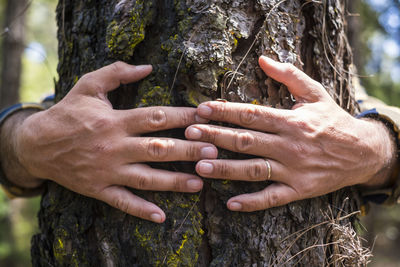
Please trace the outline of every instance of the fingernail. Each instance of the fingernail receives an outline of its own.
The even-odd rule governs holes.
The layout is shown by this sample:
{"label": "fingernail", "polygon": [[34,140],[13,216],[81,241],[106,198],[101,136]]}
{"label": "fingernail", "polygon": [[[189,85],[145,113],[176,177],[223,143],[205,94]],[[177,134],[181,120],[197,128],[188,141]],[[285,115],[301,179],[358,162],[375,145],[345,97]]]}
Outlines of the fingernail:
{"label": "fingernail", "polygon": [[205,174],[211,174],[213,172],[213,168],[214,168],[212,164],[210,163],[204,162],[200,162],[199,165],[199,172]]}
{"label": "fingernail", "polygon": [[198,123],[205,123],[209,122],[209,120],[201,117],[196,114],[195,117],[195,121]]}
{"label": "fingernail", "polygon": [[202,133],[198,128],[192,127],[190,128],[189,128],[187,133],[187,137],[191,139],[200,139],[202,135]]}
{"label": "fingernail", "polygon": [[152,213],[150,217],[153,222],[160,223],[162,222],[162,217],[161,215],[157,213]]}
{"label": "fingernail", "polygon": [[266,56],[262,55],[261,57],[263,60],[271,62],[272,60],[272,59]]}
{"label": "fingernail", "polygon": [[228,205],[229,207],[229,209],[234,211],[238,211],[242,210],[242,204],[238,202],[232,202]]}
{"label": "fingernail", "polygon": [[189,189],[198,191],[199,190],[203,187],[203,182],[199,179],[191,179],[187,181],[187,185]]}
{"label": "fingernail", "polygon": [[198,106],[198,110],[197,111],[200,116],[210,116],[212,113],[212,109],[208,106],[204,104],[202,104]]}
{"label": "fingernail", "polygon": [[215,158],[217,156],[216,149],[212,147],[203,147],[201,150],[201,158]]}

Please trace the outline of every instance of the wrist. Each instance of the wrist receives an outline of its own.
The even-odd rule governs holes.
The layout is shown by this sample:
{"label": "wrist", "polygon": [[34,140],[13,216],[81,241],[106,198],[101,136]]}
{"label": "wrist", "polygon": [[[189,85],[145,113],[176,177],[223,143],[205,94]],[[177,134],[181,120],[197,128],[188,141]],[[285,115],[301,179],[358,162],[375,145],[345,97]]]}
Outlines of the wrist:
{"label": "wrist", "polygon": [[387,125],[381,120],[369,118],[362,118],[361,120],[369,126],[363,129],[370,129],[366,131],[365,130],[364,135],[370,146],[370,150],[374,152],[372,160],[373,174],[360,184],[363,187],[377,189],[392,186],[395,182],[392,174],[397,161],[397,144],[395,135]]}
{"label": "wrist", "polygon": [[20,136],[25,121],[28,117],[37,112],[35,109],[28,109],[24,110],[19,110],[8,117],[3,123],[0,129],[0,160],[5,178],[12,184],[23,189],[33,189],[39,187],[43,182],[43,180],[31,174],[28,170],[27,166],[23,164],[21,157],[23,154],[23,147],[21,147]]}

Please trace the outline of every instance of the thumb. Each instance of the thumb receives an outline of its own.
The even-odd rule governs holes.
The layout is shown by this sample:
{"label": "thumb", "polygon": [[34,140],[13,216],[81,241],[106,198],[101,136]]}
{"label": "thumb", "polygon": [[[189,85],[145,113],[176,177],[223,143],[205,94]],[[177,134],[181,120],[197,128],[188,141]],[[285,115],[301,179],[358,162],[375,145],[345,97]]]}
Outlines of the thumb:
{"label": "thumb", "polygon": [[275,80],[282,83],[287,86],[291,94],[295,97],[297,101],[302,102],[316,102],[330,97],[323,86],[319,83],[311,78],[293,65],[288,63],[281,63],[264,56],[259,57],[259,63],[264,72],[269,76]]}
{"label": "thumb", "polygon": [[117,88],[122,84],[127,84],[138,81],[144,78],[150,74],[152,70],[152,65],[142,65],[136,66],[127,64],[123,62],[116,62],[112,64],[99,69],[93,72],[84,75],[78,82],[74,89],[80,93],[89,95],[98,96],[99,94],[104,95],[109,92]]}

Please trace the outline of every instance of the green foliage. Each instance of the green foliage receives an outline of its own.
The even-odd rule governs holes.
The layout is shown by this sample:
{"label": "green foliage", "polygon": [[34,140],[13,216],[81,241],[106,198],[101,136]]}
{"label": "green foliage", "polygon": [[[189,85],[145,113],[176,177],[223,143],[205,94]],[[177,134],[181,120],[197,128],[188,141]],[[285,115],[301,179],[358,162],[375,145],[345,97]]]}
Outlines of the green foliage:
{"label": "green foliage", "polygon": [[116,58],[121,58],[127,60],[132,56],[137,45],[143,41],[145,37],[145,27],[147,23],[151,20],[152,16],[152,12],[148,12],[151,10],[152,2],[150,1],[136,1],[130,13],[130,18],[122,18],[120,22],[115,20],[111,22],[107,29],[107,41],[108,47],[112,53]]}
{"label": "green foliage", "polygon": [[5,195],[3,191],[0,191],[0,266],[13,266],[17,267],[28,266],[30,265],[30,239],[33,234],[38,231],[38,227],[36,218],[36,214],[39,206],[39,197],[28,200],[24,200],[20,199],[16,200],[9,200]]}
{"label": "green foliage", "polygon": [[23,68],[20,92],[20,100],[23,102],[38,102],[46,95],[54,93],[55,80],[58,79],[56,68],[58,59],[57,50],[57,46],[55,12],[57,1],[53,0],[37,0],[32,2],[30,9],[28,10],[27,25],[26,44],[38,43],[43,47],[44,51],[39,50],[35,50],[35,46],[29,51],[35,53],[43,59],[39,61],[32,60],[28,55],[30,53],[25,53],[22,60],[23,64]]}
{"label": "green foliage", "polygon": [[9,254],[10,255],[12,250],[9,241],[8,229],[10,226],[8,222],[9,210],[9,202],[7,198],[1,190],[0,192],[0,244],[0,262],[5,258],[7,258]]}

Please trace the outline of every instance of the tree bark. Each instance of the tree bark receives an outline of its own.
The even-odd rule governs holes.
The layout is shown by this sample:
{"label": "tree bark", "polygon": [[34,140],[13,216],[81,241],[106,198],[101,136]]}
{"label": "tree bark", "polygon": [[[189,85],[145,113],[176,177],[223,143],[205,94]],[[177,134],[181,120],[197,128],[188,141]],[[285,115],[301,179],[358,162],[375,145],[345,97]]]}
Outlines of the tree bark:
{"label": "tree bark", "polygon": [[25,45],[24,41],[25,35],[25,24],[26,10],[28,6],[28,0],[8,0],[6,9],[5,10],[5,29],[3,34],[2,53],[1,81],[0,86],[0,109],[17,102],[19,98],[20,79],[22,66],[21,58]]}
{"label": "tree bark", "polygon": [[[57,99],[61,99],[82,75],[117,60],[122,60],[134,64],[151,63],[154,67],[153,75],[136,84],[123,86],[110,96],[114,107],[120,109],[157,105],[192,106],[209,99],[223,98],[232,101],[269,105],[279,108],[290,108],[294,103],[286,88],[265,76],[257,64],[258,57],[263,54],[285,62],[292,63],[323,84],[334,99],[345,109],[354,114],[355,108],[348,69],[352,61],[344,30],[344,0],[311,1],[219,0],[159,0],[85,1],[60,0],[57,10],[59,47],[59,81],[56,88]],[[159,225],[129,216],[102,203],[79,195],[51,183],[43,196],[39,216],[41,232],[32,239],[33,266],[292,266],[361,265],[360,255],[352,255],[340,261],[339,257],[349,240],[333,226],[337,225],[352,231],[350,223],[355,217],[340,218],[358,208],[357,195],[351,188],[322,197],[297,202],[281,207],[253,213],[241,213],[228,211],[225,205],[229,197],[246,192],[253,192],[263,189],[268,183],[250,183],[206,180],[204,189],[198,194],[146,192],[133,191],[137,194],[157,204],[166,212],[167,221]],[[153,164],[157,167],[194,173],[193,163]],[[183,130],[172,130],[158,134],[183,138]],[[242,158],[247,156],[220,151],[222,157]]]}
{"label": "tree bark", "polygon": [[362,22],[360,18],[361,5],[364,4],[359,0],[354,0],[352,1],[348,1],[347,6],[348,4],[348,19],[347,17],[348,25],[348,29],[347,33],[349,41],[350,46],[352,47],[353,61],[354,64],[358,70],[362,71],[365,64],[365,59],[361,56],[365,53],[362,53],[363,49],[360,38],[360,34],[362,30],[361,24]]}

